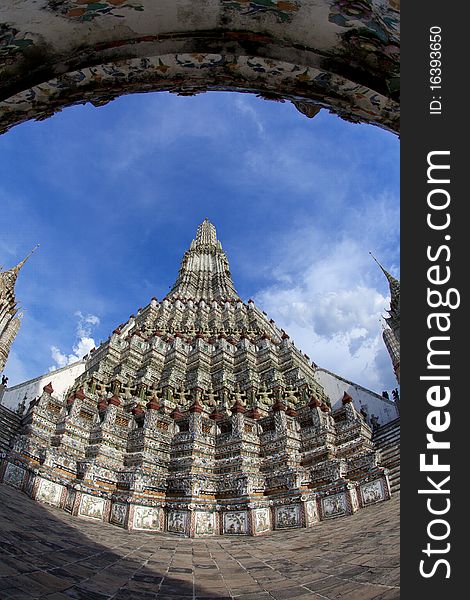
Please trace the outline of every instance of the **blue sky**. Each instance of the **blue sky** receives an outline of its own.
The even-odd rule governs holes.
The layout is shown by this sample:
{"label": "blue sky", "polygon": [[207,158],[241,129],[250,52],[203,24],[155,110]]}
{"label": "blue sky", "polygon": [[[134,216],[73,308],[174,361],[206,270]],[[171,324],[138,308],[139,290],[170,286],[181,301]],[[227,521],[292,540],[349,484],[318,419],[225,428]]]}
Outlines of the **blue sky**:
{"label": "blue sky", "polygon": [[252,297],[317,364],[378,392],[397,386],[381,337],[380,316],[389,305],[387,282],[369,255],[371,250],[394,275],[399,276],[399,142],[396,136],[372,126],[349,124],[324,110],[310,121],[289,103],[269,102],[247,94],[209,93],[190,98],[158,93],[123,97],[103,107],[75,106],[45,121],[24,123],[0,137],[0,263],[6,269],[17,263],[38,242],[41,248],[24,267],[17,282],[17,299],[26,312],[5,371],[12,385],[70,361],[109,336],[112,330],[153,297],[163,298],[175,280],[181,258],[201,221],[207,216],[215,225],[228,256],[237,291],[245,301]]}

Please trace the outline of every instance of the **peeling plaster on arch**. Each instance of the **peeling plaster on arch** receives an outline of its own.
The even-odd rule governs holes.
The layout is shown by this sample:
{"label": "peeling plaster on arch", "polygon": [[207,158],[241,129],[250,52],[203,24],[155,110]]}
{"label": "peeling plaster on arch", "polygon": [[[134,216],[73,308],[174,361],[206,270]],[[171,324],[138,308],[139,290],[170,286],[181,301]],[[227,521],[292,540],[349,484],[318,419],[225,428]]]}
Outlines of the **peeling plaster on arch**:
{"label": "peeling plaster on arch", "polygon": [[177,0],[103,0],[97,3],[81,0],[5,0],[0,9],[0,132],[29,119],[44,119],[68,106],[88,102],[100,106],[123,94],[150,91],[169,91],[183,96],[210,91],[233,91],[254,93],[271,100],[290,100],[306,116],[313,116],[323,107],[350,121],[371,123],[397,133],[399,117],[398,93],[399,75],[399,17],[397,2],[392,0]]}

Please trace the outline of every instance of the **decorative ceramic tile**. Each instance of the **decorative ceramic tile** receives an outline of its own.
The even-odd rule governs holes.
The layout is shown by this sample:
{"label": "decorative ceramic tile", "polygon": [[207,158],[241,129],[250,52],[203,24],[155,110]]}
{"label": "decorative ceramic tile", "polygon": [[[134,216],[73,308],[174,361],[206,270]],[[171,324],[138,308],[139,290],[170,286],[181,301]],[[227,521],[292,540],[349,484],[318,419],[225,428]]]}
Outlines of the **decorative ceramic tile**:
{"label": "decorative ceramic tile", "polygon": [[163,511],[161,508],[153,507],[135,506],[134,509],[133,528],[135,529],[159,531],[162,531]]}
{"label": "decorative ceramic tile", "polygon": [[284,506],[276,507],[275,512],[275,524],[277,529],[296,527],[300,527],[300,506],[296,505],[294,506]]}
{"label": "decorative ceramic tile", "polygon": [[113,503],[111,509],[110,520],[111,522],[120,526],[125,527],[126,523],[127,513],[128,506],[126,504],[118,503]]}
{"label": "decorative ceramic tile", "polygon": [[372,504],[384,500],[385,498],[384,490],[382,480],[376,480],[360,485],[360,490],[362,502],[365,505]]}
{"label": "decorative ceramic tile", "polygon": [[100,17],[124,17],[126,9],[138,11],[143,11],[144,9],[141,2],[130,2],[127,0],[102,0],[99,2],[93,2],[89,0],[49,0],[47,8],[68,18],[76,20],[80,22],[88,22]]}
{"label": "decorative ceramic tile", "polygon": [[62,494],[64,487],[61,485],[44,479],[40,479],[40,483],[38,489],[36,499],[39,501],[47,503],[55,506],[59,506]]}
{"label": "decorative ceramic tile", "polygon": [[104,510],[105,500],[102,498],[85,494],[82,497],[80,502],[79,515],[84,516],[91,518],[98,519],[102,519]]}
{"label": "decorative ceramic tile", "polygon": [[318,521],[317,504],[315,500],[305,501],[305,509],[306,525],[307,527],[311,526]]}
{"label": "decorative ceramic tile", "polygon": [[20,489],[23,483],[25,473],[24,469],[15,465],[9,462],[5,471],[3,482],[13,487]]}
{"label": "decorative ceramic tile", "polygon": [[226,534],[246,534],[248,530],[248,515],[246,511],[238,511],[236,512],[227,512],[223,514],[223,532]]}
{"label": "decorative ceramic tile", "polygon": [[346,497],[344,493],[340,493],[325,497],[321,499],[323,517],[326,519],[345,515],[347,511]]}
{"label": "decorative ceramic tile", "polygon": [[215,513],[203,512],[195,512],[195,531],[196,535],[214,535],[215,531]]}
{"label": "decorative ceramic tile", "polygon": [[167,531],[175,533],[184,534],[186,533],[187,519],[188,512],[184,511],[169,511],[167,518]]}
{"label": "decorative ceramic tile", "polygon": [[65,502],[64,509],[69,512],[72,512],[75,500],[76,492],[74,489],[69,489],[66,498]]}
{"label": "decorative ceramic tile", "polygon": [[260,533],[271,530],[270,521],[270,512],[268,508],[261,508],[255,509],[253,511],[254,533]]}
{"label": "decorative ceramic tile", "polygon": [[300,4],[298,1],[288,0],[222,0],[224,6],[237,11],[244,15],[255,16],[262,15],[268,13],[274,16],[279,23],[283,23],[290,22],[296,12],[298,12]]}

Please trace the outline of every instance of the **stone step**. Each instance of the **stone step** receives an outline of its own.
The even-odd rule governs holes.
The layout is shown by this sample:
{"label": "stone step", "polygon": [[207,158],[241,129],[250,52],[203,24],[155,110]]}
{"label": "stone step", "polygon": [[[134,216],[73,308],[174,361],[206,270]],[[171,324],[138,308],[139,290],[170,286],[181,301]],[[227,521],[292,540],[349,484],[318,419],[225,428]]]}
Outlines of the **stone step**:
{"label": "stone step", "polygon": [[399,452],[400,450],[400,444],[396,441],[395,443],[391,442],[383,445],[381,444],[376,444],[376,447],[378,447],[384,452],[388,452],[395,451]]}
{"label": "stone step", "polygon": [[392,460],[400,460],[400,453],[399,449],[391,450],[385,450],[381,448],[377,449],[379,450],[382,462],[388,462]]}
{"label": "stone step", "polygon": [[19,422],[17,421],[12,421],[8,420],[4,419],[6,420],[0,421],[0,425],[2,428],[3,429],[9,429],[16,430],[16,429],[18,426]]}
{"label": "stone step", "polygon": [[400,437],[392,439],[390,439],[383,443],[374,441],[374,445],[377,447],[385,449],[391,448],[396,447],[394,448],[399,448],[400,446]]}
{"label": "stone step", "polygon": [[373,441],[376,446],[385,446],[394,444],[399,445],[401,437],[400,434],[400,430],[394,432],[390,432],[387,436],[383,436],[379,438],[373,437],[372,441]]}
{"label": "stone step", "polygon": [[392,470],[400,467],[400,463],[399,461],[396,461],[385,464],[383,463],[382,462],[382,466],[386,467],[389,471],[393,471]]}
{"label": "stone step", "polygon": [[399,417],[379,427],[376,431],[379,433],[383,432],[396,427],[400,425],[400,419]]}
{"label": "stone step", "polygon": [[390,440],[385,443],[380,443],[375,442],[375,446],[379,448],[381,448],[385,450],[394,448],[399,449],[400,445],[400,438],[398,438],[394,440]]}
{"label": "stone step", "polygon": [[380,465],[388,469],[388,475],[392,494],[400,490],[400,419],[397,419],[376,430],[373,434],[373,441],[376,449],[380,451]]}
{"label": "stone step", "polygon": [[6,407],[1,405],[0,406],[0,452],[3,452],[9,449],[11,440],[20,428],[21,418],[15,413]]}
{"label": "stone step", "polygon": [[11,436],[15,434],[18,429],[19,428],[8,427],[10,428],[4,428],[0,427],[0,434],[1,436],[10,438]]}
{"label": "stone step", "polygon": [[397,439],[397,441],[384,444],[376,443],[375,446],[376,448],[380,448],[384,450],[395,449],[399,450],[400,446]]}
{"label": "stone step", "polygon": [[395,440],[400,439],[400,429],[395,429],[387,432],[379,436],[373,436],[373,441],[377,444],[386,443],[391,440]]}
{"label": "stone step", "polygon": [[383,443],[379,441],[380,442],[373,440],[373,442],[376,448],[381,448],[385,449],[393,447],[399,448],[400,444],[400,437],[392,439],[391,439],[384,442]]}
{"label": "stone step", "polygon": [[10,438],[16,433],[17,429],[13,428],[1,428],[0,426],[0,436]]}
{"label": "stone step", "polygon": [[400,453],[398,450],[392,451],[384,451],[383,449],[379,449],[381,460],[381,462],[391,462],[400,461]]}
{"label": "stone step", "polygon": [[388,440],[393,439],[400,438],[400,428],[399,426],[381,433],[374,432],[372,438],[375,443],[382,443]]}

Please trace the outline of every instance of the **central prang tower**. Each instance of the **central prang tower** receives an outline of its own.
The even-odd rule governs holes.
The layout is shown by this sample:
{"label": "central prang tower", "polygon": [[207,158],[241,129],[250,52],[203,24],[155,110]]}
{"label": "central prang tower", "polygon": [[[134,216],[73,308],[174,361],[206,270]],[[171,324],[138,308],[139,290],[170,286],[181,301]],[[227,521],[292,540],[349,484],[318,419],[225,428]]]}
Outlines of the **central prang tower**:
{"label": "central prang tower", "polygon": [[171,291],[165,298],[198,301],[202,300],[206,302],[240,300],[235,290],[231,276],[228,261],[221,244],[217,239],[216,228],[206,219],[198,227],[195,240],[192,241],[189,249],[185,254],[182,261],[178,277]]}
{"label": "central prang tower", "polygon": [[128,529],[171,532],[183,535],[246,534],[257,535],[272,529],[308,527],[321,520],[348,515],[367,505],[390,498],[389,483],[371,441],[372,431],[345,392],[341,407],[332,412],[329,398],[315,378],[315,366],[253,301],[243,302],[235,290],[227,259],[213,225],[207,219],[198,227],[196,236],[182,260],[177,279],[169,294],[160,302],[155,298],[115,329],[110,338],[91,354],[84,373],[77,379],[64,400],[57,398],[49,384],[23,420],[23,428],[3,466],[4,478],[40,501],[52,503],[81,516],[108,521]]}

